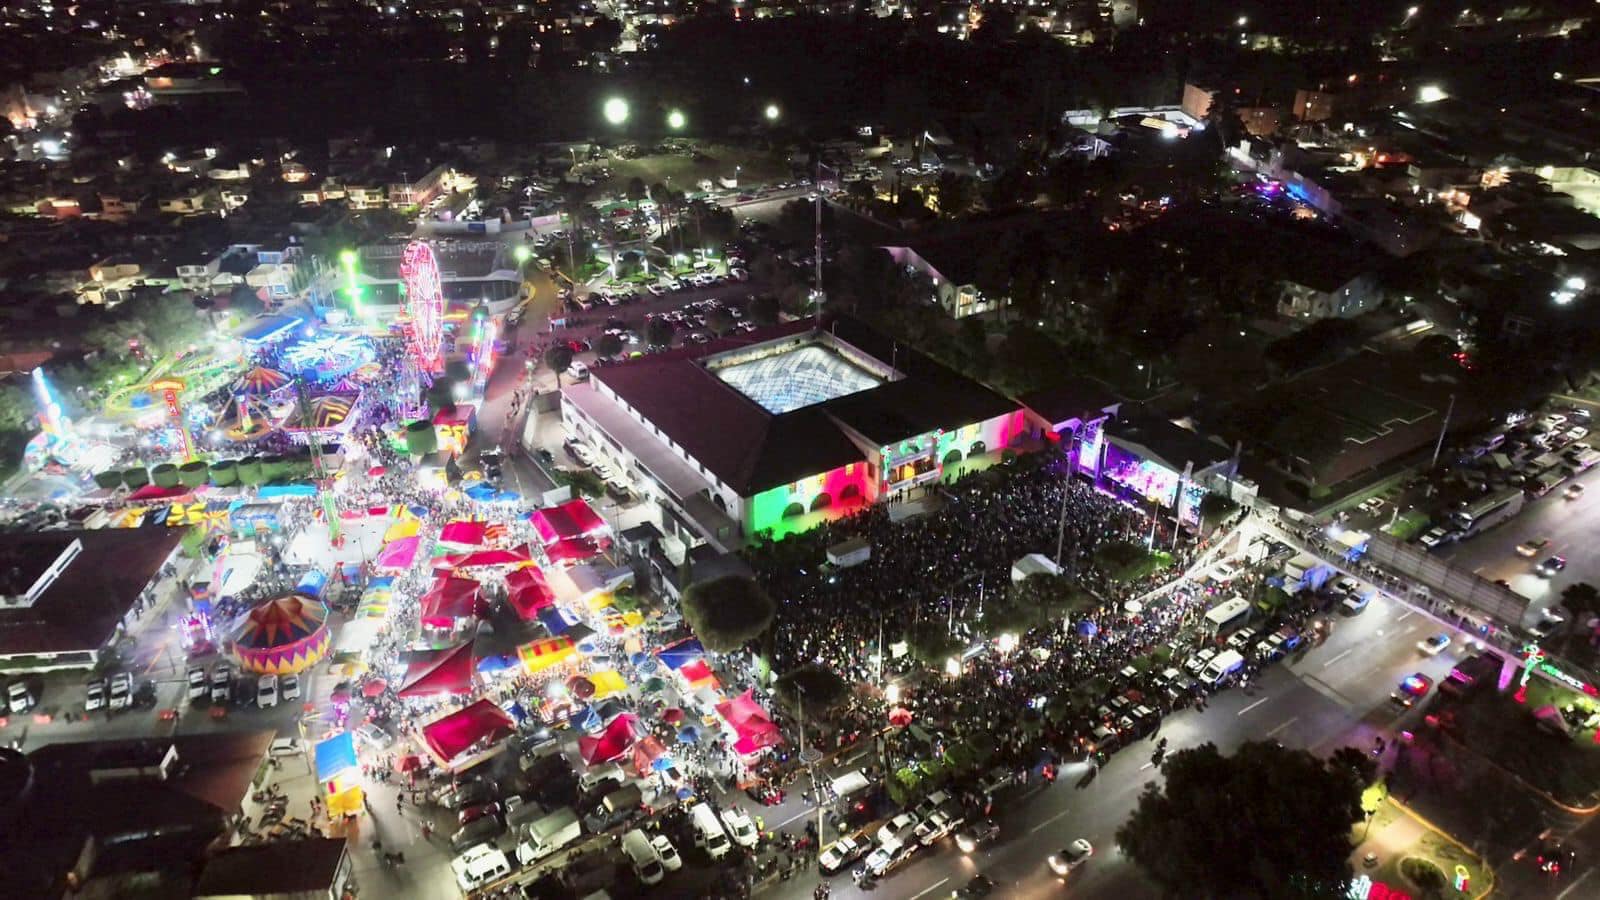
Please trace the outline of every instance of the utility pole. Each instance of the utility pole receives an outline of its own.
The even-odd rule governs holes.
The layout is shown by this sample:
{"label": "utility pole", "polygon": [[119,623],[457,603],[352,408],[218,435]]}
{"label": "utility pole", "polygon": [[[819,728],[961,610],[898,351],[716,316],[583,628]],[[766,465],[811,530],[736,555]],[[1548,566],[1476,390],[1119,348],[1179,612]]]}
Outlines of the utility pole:
{"label": "utility pole", "polygon": [[815,190],[815,202],[814,287],[812,297],[814,305],[814,324],[820,325],[820,315],[822,310],[823,294],[822,265],[823,266],[822,216],[823,205],[821,179],[823,165],[819,157],[816,167],[813,186]]}
{"label": "utility pole", "polygon": [[1449,425],[1456,397],[1452,392],[1449,398],[1449,402],[1443,419],[1430,464],[1430,469],[1436,466]]}

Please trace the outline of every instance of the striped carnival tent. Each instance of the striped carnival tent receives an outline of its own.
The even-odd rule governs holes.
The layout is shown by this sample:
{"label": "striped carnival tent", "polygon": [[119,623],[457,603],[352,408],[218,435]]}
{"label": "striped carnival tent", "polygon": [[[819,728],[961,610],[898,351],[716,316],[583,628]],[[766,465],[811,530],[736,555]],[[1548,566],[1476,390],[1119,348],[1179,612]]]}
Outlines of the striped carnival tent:
{"label": "striped carnival tent", "polygon": [[329,650],[330,636],[326,621],[327,608],[320,602],[298,595],[287,595],[260,603],[241,619],[232,636],[232,649],[243,670],[264,674],[284,674],[297,673],[315,664]]}

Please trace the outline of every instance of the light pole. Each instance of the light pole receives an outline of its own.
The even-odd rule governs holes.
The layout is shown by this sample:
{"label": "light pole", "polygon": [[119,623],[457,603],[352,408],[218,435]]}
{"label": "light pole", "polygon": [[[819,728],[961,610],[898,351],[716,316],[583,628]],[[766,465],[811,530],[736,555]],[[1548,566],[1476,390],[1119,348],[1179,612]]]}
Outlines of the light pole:
{"label": "light pole", "polygon": [[686,126],[687,121],[684,113],[680,110],[674,109],[669,112],[667,118],[667,124],[670,129],[674,131],[682,131]]}
{"label": "light pole", "polygon": [[619,97],[612,97],[605,101],[602,108],[602,112],[607,122],[613,126],[621,126],[629,119],[630,109],[627,101]]}

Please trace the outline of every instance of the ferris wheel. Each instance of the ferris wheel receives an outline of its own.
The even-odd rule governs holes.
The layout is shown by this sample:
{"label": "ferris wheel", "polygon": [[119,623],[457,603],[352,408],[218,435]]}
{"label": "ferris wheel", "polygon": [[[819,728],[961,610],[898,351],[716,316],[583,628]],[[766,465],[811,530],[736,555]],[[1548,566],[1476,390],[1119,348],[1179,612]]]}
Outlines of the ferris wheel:
{"label": "ferris wheel", "polygon": [[411,241],[404,249],[399,270],[406,289],[405,307],[410,320],[409,336],[410,348],[420,370],[430,374],[442,371],[442,326],[444,311],[444,301],[437,261],[430,245],[421,241]]}

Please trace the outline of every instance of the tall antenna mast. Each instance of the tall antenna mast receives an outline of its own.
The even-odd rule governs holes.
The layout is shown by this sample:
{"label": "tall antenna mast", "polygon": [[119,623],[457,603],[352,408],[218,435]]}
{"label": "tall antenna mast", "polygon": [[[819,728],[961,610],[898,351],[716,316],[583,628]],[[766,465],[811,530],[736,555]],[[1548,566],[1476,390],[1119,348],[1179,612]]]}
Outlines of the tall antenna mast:
{"label": "tall antenna mast", "polygon": [[812,295],[812,301],[814,305],[814,324],[819,326],[823,300],[823,282],[822,278],[823,256],[822,229],[822,185],[821,178],[823,166],[819,156],[816,166],[816,175],[814,180],[815,198],[814,288]]}

